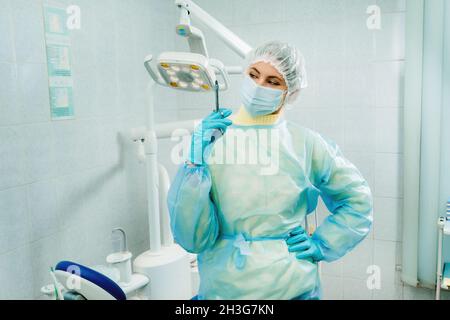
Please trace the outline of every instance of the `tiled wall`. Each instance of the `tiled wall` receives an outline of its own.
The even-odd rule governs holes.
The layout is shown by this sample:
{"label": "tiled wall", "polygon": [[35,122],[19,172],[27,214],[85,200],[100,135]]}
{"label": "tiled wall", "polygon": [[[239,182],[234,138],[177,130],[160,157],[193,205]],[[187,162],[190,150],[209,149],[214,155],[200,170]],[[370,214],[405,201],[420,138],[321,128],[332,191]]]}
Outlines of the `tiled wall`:
{"label": "tiled wall", "polygon": [[[110,233],[113,227],[122,226],[127,231],[130,248],[135,255],[148,248],[148,233],[144,174],[145,167],[137,162],[132,146],[121,134],[133,126],[146,125],[148,100],[147,87],[149,79],[143,66],[143,59],[148,53],[170,48],[174,45],[173,27],[175,15],[171,1],[151,0],[74,0],[65,3],[79,5],[81,9],[81,29],[71,31],[74,82],[75,120],[63,121],[50,121],[50,115],[42,4],[42,0],[0,0],[0,287],[0,299],[22,298],[27,299],[40,298],[40,286],[50,283],[49,268],[59,260],[68,259],[90,265],[105,263],[104,259],[110,251]],[[171,99],[154,101],[159,110],[169,109]],[[165,113],[158,112],[157,121]]]}
{"label": "tiled wall", "polygon": [[[56,122],[50,120],[41,0],[0,0],[0,286],[0,298],[39,298],[39,287],[50,282],[48,267],[63,258],[89,264],[100,264],[109,250],[109,234],[114,226],[123,226],[128,233],[130,247],[135,255],[148,248],[144,168],[136,162],[133,148],[121,134],[131,127],[147,123],[148,77],[142,66],[143,57],[150,53],[157,54],[164,50],[187,49],[185,41],[173,35],[177,13],[171,0],[74,0],[66,3],[81,5],[83,29],[72,32],[74,85],[76,120]],[[403,90],[405,0],[276,0],[236,0],[196,0],[199,4],[254,47],[265,40],[278,39],[289,41],[299,47],[306,57],[310,85],[289,113],[291,119],[335,139],[350,160],[358,166],[371,185],[375,198],[374,227],[369,237],[353,252],[338,262],[323,266],[323,283],[326,299],[379,298],[432,298],[432,291],[401,286],[396,266],[401,258],[401,164],[402,158],[401,127],[403,108]],[[213,95],[179,94],[158,86],[153,93],[157,122],[201,118],[213,107]],[[213,35],[205,30],[210,55],[230,65],[243,64],[241,60]],[[366,9],[369,4],[379,4],[382,10],[382,30],[372,32],[366,28]],[[366,267],[373,264],[380,266],[382,273],[382,290],[369,291],[366,286]],[[223,105],[236,110],[239,106],[238,92],[239,76],[233,76],[232,88],[222,96]],[[168,161],[171,143],[163,140],[160,148],[162,160],[173,177],[176,167]],[[317,211],[322,219],[325,212],[322,205]]]}
{"label": "tiled wall", "polygon": [[[324,297],[328,299],[391,299],[433,298],[432,290],[410,288],[402,285],[396,266],[401,263],[402,171],[402,148],[401,133],[402,127],[405,47],[404,39],[406,0],[259,0],[231,1],[207,0],[195,1],[254,47],[267,40],[277,39],[290,42],[298,47],[305,55],[309,79],[309,88],[305,89],[298,101],[289,112],[289,118],[307,127],[314,129],[336,141],[350,160],[356,164],[368,181],[374,194],[374,222],[372,231],[366,240],[352,252],[337,262],[323,265],[323,277]],[[190,99],[186,93],[178,102],[181,119],[204,116],[214,103],[213,96],[207,95]],[[222,60],[228,65],[243,64],[242,60],[230,50],[210,32],[206,31],[206,37],[211,56]],[[381,8],[382,30],[369,30],[366,25],[368,6],[376,4]],[[368,290],[366,284],[368,278],[367,269],[369,265],[378,265],[381,271],[381,290]],[[240,80],[235,75],[231,90],[224,94],[223,105],[236,110],[239,106],[238,88]],[[319,218],[323,219],[327,213],[322,204],[318,209]]]}

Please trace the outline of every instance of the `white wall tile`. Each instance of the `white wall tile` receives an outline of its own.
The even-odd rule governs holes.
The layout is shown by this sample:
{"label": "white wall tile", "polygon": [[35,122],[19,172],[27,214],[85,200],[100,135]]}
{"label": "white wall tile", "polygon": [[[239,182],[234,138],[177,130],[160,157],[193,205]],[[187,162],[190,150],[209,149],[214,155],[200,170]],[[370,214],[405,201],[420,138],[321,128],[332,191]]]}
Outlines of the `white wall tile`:
{"label": "white wall tile", "polygon": [[375,170],[376,174],[375,178],[374,193],[375,196],[385,197],[398,198],[403,196],[403,168],[402,163],[403,157],[397,154],[381,153],[377,153],[375,157]]}
{"label": "white wall tile", "polygon": [[[97,178],[97,183],[91,183],[92,187],[96,187],[97,191],[89,206],[96,212],[95,216],[98,222],[97,226],[102,225],[101,218],[104,217],[108,222],[104,227],[109,230],[121,223],[122,219],[130,219],[135,214],[134,211],[130,210],[130,203],[137,203],[141,201],[139,192],[135,192],[135,189],[143,187],[143,178],[136,178],[134,182],[135,184],[135,188],[130,186],[125,179],[126,174],[122,171],[114,167],[101,170]],[[125,163],[123,168],[127,168],[129,171]]]}
{"label": "white wall tile", "polygon": [[396,268],[396,264],[400,262],[398,260],[400,247],[397,242],[390,241],[374,240],[374,264],[380,268],[381,274],[381,289],[385,286],[390,286],[394,284],[400,284],[400,276]]}
{"label": "white wall tile", "polygon": [[74,112],[77,118],[78,119],[92,116],[91,117],[96,115],[96,110],[97,105],[95,102],[95,97],[97,93],[97,81],[96,77],[92,73],[92,69],[96,67],[84,64],[75,64],[73,67],[73,79],[74,83],[73,90],[73,96],[75,108]]}
{"label": "white wall tile", "polygon": [[[286,22],[273,22],[269,23],[258,24],[257,27],[260,32],[259,41],[258,45],[266,42],[273,41],[278,41],[289,42],[292,38],[292,33],[288,32],[280,32],[280,30],[287,30]],[[299,37],[295,38],[296,42],[299,42]]]}
{"label": "white wall tile", "polygon": [[343,116],[343,110],[339,108],[318,108],[314,110],[314,117],[319,120],[316,122],[315,129],[321,134],[330,139],[340,146],[344,146],[344,134],[343,125],[344,121]]}
{"label": "white wall tile", "polygon": [[53,127],[55,140],[55,154],[57,162],[57,173],[60,175],[66,175],[72,172],[89,168],[101,164],[101,158],[99,136],[99,122],[96,120],[84,120],[82,121],[70,121],[53,123]]}
{"label": "white wall tile", "polygon": [[[322,66],[326,66],[324,72],[330,68],[334,69],[342,66],[344,62],[344,58],[346,50],[345,45],[344,21],[337,18],[331,18],[326,20],[322,23],[318,23],[315,30],[317,38],[315,51],[316,57]],[[336,73],[337,76],[343,73]]]}
{"label": "white wall tile", "polygon": [[366,13],[368,6],[372,5],[374,1],[370,0],[341,0],[345,3],[343,4],[344,12],[345,16],[351,18],[355,16],[359,16],[360,17],[362,16],[367,17]]}
{"label": "white wall tile", "polygon": [[58,232],[59,226],[56,202],[56,187],[53,180],[48,180],[27,185],[26,190],[27,194],[26,198],[28,203],[29,218],[31,223],[30,241],[36,241],[51,236]]}
{"label": "white wall tile", "polygon": [[342,19],[345,8],[345,2],[344,2],[340,0],[316,0],[318,1],[313,1],[313,5],[316,9],[316,13],[323,16],[327,19],[332,19],[338,17]]}
{"label": "white wall tile", "polygon": [[325,275],[321,277],[322,285],[322,299],[325,300],[342,300],[343,298],[343,290],[344,284],[343,279],[342,277],[326,276]]}
{"label": "white wall tile", "polygon": [[43,16],[42,1],[16,0],[10,2],[11,4],[15,45],[16,59],[17,63],[45,63],[46,59]]}
{"label": "white wall tile", "polygon": [[110,1],[94,1],[91,8],[95,19],[90,30],[92,32],[94,44],[102,44],[101,46],[96,45],[92,53],[93,60],[96,65],[101,64],[112,66],[116,64],[116,52],[115,48],[117,35],[116,30],[117,21],[115,18],[115,8]]}
{"label": "white wall tile", "polygon": [[[284,21],[285,15],[285,11],[284,13],[285,8],[284,4],[285,0],[279,0],[275,2],[275,4],[273,0],[260,0],[257,7],[258,11],[258,21],[267,23],[268,22],[279,22]],[[238,8],[234,10],[239,10]]]}
{"label": "white wall tile", "polygon": [[368,300],[372,299],[373,295],[373,290],[368,289],[367,285],[366,280],[355,279],[351,278],[343,278],[343,300]]}
{"label": "white wall tile", "polygon": [[[136,213],[137,217],[133,217],[130,221],[130,228],[128,229],[128,233],[130,236],[130,243],[138,247],[143,241],[147,241],[149,238],[149,230],[148,226],[149,224],[148,219],[148,215],[144,207]],[[135,255],[142,253],[143,252],[134,252]],[[161,206],[166,206],[166,204],[161,204]],[[149,250],[149,247],[145,248]]]}
{"label": "white wall tile", "polygon": [[403,153],[403,108],[376,108],[376,152]]}
{"label": "white wall tile", "polygon": [[0,63],[0,83],[3,83],[0,87],[0,109],[1,113],[0,120],[0,125],[8,125],[15,124],[23,122],[22,115],[23,117],[23,108],[21,102],[19,91],[18,82],[17,66],[13,64],[7,63]]}
{"label": "white wall tile", "polygon": [[57,172],[57,165],[54,148],[55,146],[55,141],[51,124],[47,123],[38,124],[26,125],[21,127],[21,133],[24,143],[24,178],[27,183],[51,178],[55,176]]}
{"label": "white wall tile", "polygon": [[406,0],[377,0],[376,3],[381,7],[382,11],[383,12],[387,13],[392,12],[397,12],[406,11]]}
{"label": "white wall tile", "polygon": [[374,197],[374,238],[378,240],[401,241],[402,237],[402,199],[390,198]]}
{"label": "white wall tile", "polygon": [[[57,164],[57,176],[62,175],[70,173],[73,168],[78,168],[77,162],[75,158],[75,154],[80,151],[77,148],[76,125],[76,121],[66,121],[62,122],[56,122],[52,123],[53,130],[53,134],[55,141],[55,156]],[[77,147],[81,147],[80,145]]]}
{"label": "white wall tile", "polygon": [[367,271],[368,267],[373,264],[373,241],[369,238],[367,238],[346,255],[343,258],[343,278],[351,278],[365,280],[368,276]]}
{"label": "white wall tile", "polygon": [[364,152],[373,152],[375,149],[375,131],[376,133],[375,111],[371,108],[346,108],[344,111],[344,134],[345,144],[343,147],[345,151]]}
{"label": "white wall tile", "polygon": [[338,109],[343,107],[343,98],[344,90],[343,77],[344,73],[343,71],[343,67],[338,66],[330,67],[325,66],[317,70],[315,76],[321,80],[316,82],[315,93],[316,95],[315,100],[316,106],[327,108],[338,108]]}
{"label": "white wall tile", "polygon": [[[187,110],[194,110],[192,109],[200,110],[204,110],[200,117],[203,118],[211,112],[215,106],[215,100],[213,92],[199,93],[187,92],[182,94],[178,97],[179,105],[179,109],[184,111]],[[192,116],[185,118],[180,118],[186,120],[192,119]]]}
{"label": "white wall tile", "polygon": [[89,240],[88,234],[85,228],[86,224],[78,223],[74,224],[66,229],[62,229],[58,234],[57,240],[60,244],[61,255],[56,260],[64,260],[73,261],[82,264],[88,264],[91,253],[91,249],[87,250],[85,248],[91,248],[92,244],[89,243],[88,238]]}
{"label": "white wall tile", "polygon": [[[344,70],[343,81],[344,84],[343,89],[343,104],[345,108],[367,108],[375,105],[375,83],[374,70],[371,64],[366,63],[358,64],[353,63],[352,65],[346,66]],[[350,46],[354,48],[358,46]]]}
{"label": "white wall tile", "polygon": [[102,211],[94,210],[92,216],[87,220],[83,221],[82,225],[86,231],[87,239],[87,243],[96,244],[88,252],[85,263],[91,266],[105,264],[106,256],[112,252],[112,246],[111,235],[113,228],[120,227],[124,227],[128,240],[130,237],[129,228],[127,228],[122,224],[112,224],[113,216],[117,215],[117,212],[112,209],[109,211]]}
{"label": "white wall tile", "polygon": [[[116,36],[115,38],[116,42],[115,45],[117,68],[120,68],[124,63],[128,65],[136,62],[137,52],[137,32],[133,31],[137,28],[136,23],[133,23],[134,18],[133,9],[133,3],[130,1],[115,1],[115,10],[114,14],[115,20],[119,22],[115,27]],[[147,30],[146,34],[149,38],[154,39],[153,35],[156,31],[162,30],[163,25],[158,26],[160,27],[155,26],[155,30]],[[158,18],[158,15],[154,14],[154,10],[149,10],[149,19],[154,20]],[[164,17],[164,12],[162,11],[159,16]]]}
{"label": "white wall tile", "polygon": [[11,62],[15,60],[15,57],[13,41],[13,33],[11,16],[10,1],[8,0],[0,0],[0,6],[2,9],[0,12],[0,33],[2,36],[0,39],[0,62]]}
{"label": "white wall tile", "polygon": [[286,111],[286,117],[289,119],[302,126],[310,129],[315,130],[316,126],[317,118],[316,118],[314,113],[315,109],[313,108],[308,108],[300,106],[296,106],[291,109]]}
{"label": "white wall tile", "polygon": [[343,260],[341,259],[330,263],[326,262],[322,262],[321,267],[321,271],[324,277],[325,276],[342,277],[343,265]]}
{"label": "white wall tile", "polygon": [[28,300],[33,299],[33,287],[34,283],[33,274],[34,270],[30,261],[30,257],[32,253],[30,245],[26,245],[0,256],[0,282],[2,285],[2,290],[0,290],[0,299],[5,300],[5,299]]}
{"label": "white wall tile", "polygon": [[24,154],[25,142],[19,128],[11,127],[4,127],[0,129],[0,190],[19,185],[24,183],[25,179],[25,161]]}
{"label": "white wall tile", "polygon": [[88,214],[85,209],[87,205],[87,199],[83,199],[84,196],[88,196],[86,188],[86,175],[74,174],[72,175],[67,175],[57,179],[55,182],[57,202],[57,209],[58,219],[60,222],[60,229],[66,229],[70,227],[76,226],[78,221],[82,221]]}
{"label": "white wall tile", "polygon": [[22,118],[24,122],[37,122],[48,121],[50,117],[49,96],[47,69],[45,64],[18,64],[18,76],[20,92],[22,98],[23,110]]}
{"label": "white wall tile", "polygon": [[100,160],[102,165],[113,166],[118,166],[122,165],[123,144],[128,143],[127,137],[121,134],[122,126],[120,120],[117,118],[109,118],[111,119],[106,119],[99,124],[99,146]]}
{"label": "white wall tile", "polygon": [[[95,78],[96,89],[95,94],[93,97],[93,107],[95,116],[104,116],[115,115],[118,113],[117,94],[117,73],[116,69],[109,64],[105,64],[101,63],[96,65],[94,70]],[[129,105],[128,108],[134,107],[136,105]]]}
{"label": "white wall tile", "polygon": [[394,13],[392,14],[382,14],[382,28],[375,33],[376,43],[376,60],[398,60],[405,59],[405,13]]}
{"label": "white wall tile", "polygon": [[381,62],[375,63],[376,91],[376,107],[403,107],[404,103],[404,61],[393,61],[391,62]]}
{"label": "white wall tile", "polygon": [[27,209],[26,192],[26,188],[22,187],[18,188],[14,188],[5,190],[0,192],[0,254],[16,249],[28,243],[30,239],[30,222]]}
{"label": "white wall tile", "polygon": [[284,11],[285,15],[285,19],[288,21],[292,21],[305,20],[309,23],[313,21],[316,15],[317,8],[314,4],[314,1],[304,0],[285,0],[285,7]]}
{"label": "white wall tile", "polygon": [[71,3],[80,7],[82,16],[81,17],[81,24],[80,29],[74,30],[70,33],[71,39],[72,67],[74,68],[86,65],[92,66],[95,64],[94,57],[94,53],[97,47],[95,45],[93,32],[96,20],[94,9],[94,5],[97,1],[81,0],[76,0]]}
{"label": "white wall tile", "polygon": [[[175,177],[175,174],[182,162],[187,157],[187,150],[189,150],[190,142],[190,137],[185,137],[184,139],[180,139],[173,142],[168,139],[161,140],[159,147],[159,157],[162,159],[166,159],[164,165],[168,172],[171,179]],[[186,154],[183,155],[180,150],[176,148],[178,145],[185,150]],[[179,151],[176,155],[172,156],[172,152],[176,152]]]}
{"label": "white wall tile", "polygon": [[367,15],[358,15],[345,20],[343,23],[343,28],[345,48],[344,50],[345,54],[345,65],[352,66],[359,64],[366,64],[372,60],[375,56],[376,43],[375,40],[376,31],[368,29],[367,24]]}
{"label": "white wall tile", "polygon": [[[233,16],[235,3],[232,1],[228,1],[226,2],[218,0],[198,0],[194,2],[212,16],[220,22],[226,25],[233,23]],[[239,5],[240,7],[240,3],[236,3]]]}
{"label": "white wall tile", "polygon": [[61,249],[61,245],[57,233],[52,235],[41,239],[32,243],[30,247],[31,252],[28,263],[31,265],[33,272],[33,288],[32,292],[34,300],[35,299],[41,298],[43,294],[39,290],[44,286],[53,283],[50,273],[50,267],[55,267],[57,263],[63,260],[64,255]]}
{"label": "white wall tile", "polygon": [[228,92],[225,92],[221,94],[220,99],[219,97],[221,106],[234,110],[238,110],[242,105],[241,99],[240,96],[240,87],[242,80],[242,76],[234,76],[230,78],[230,88]]}
{"label": "white wall tile", "polygon": [[251,0],[245,1],[233,0],[233,25],[240,24],[253,24],[261,22],[260,15],[258,7],[259,1],[257,0]]}
{"label": "white wall tile", "polygon": [[[203,93],[190,93],[192,94],[181,92],[177,92],[171,89],[165,87],[159,86],[155,86],[152,88],[154,95],[154,103],[155,117],[160,116],[166,113],[166,110],[176,110],[178,106],[177,102],[180,96],[187,97],[189,101],[193,100],[192,97],[198,97],[203,95]],[[184,104],[181,104],[179,107],[181,108]],[[182,101],[187,98],[182,98],[181,102]],[[211,96],[206,93],[205,95]],[[194,103],[190,102],[188,103]]]}
{"label": "white wall tile", "polygon": [[[162,24],[169,19],[179,19],[178,10],[173,1],[163,1],[157,0],[143,1],[139,0],[141,7],[145,4],[145,8],[151,12],[154,19],[157,19],[153,25],[157,26]],[[136,10],[136,1],[130,2],[131,10]],[[138,5],[137,10],[140,9]]]}

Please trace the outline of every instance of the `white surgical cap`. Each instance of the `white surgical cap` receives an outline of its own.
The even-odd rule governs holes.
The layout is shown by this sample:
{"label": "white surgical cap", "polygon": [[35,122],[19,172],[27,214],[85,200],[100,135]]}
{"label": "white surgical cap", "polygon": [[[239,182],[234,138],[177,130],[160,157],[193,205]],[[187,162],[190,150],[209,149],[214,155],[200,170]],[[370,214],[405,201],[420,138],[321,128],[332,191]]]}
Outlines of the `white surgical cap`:
{"label": "white surgical cap", "polygon": [[304,57],[295,47],[283,42],[275,41],[270,41],[252,50],[247,57],[247,66],[261,61],[269,63],[283,76],[288,88],[288,102],[291,103],[295,101],[301,89],[308,87],[306,68],[305,70],[305,61]]}

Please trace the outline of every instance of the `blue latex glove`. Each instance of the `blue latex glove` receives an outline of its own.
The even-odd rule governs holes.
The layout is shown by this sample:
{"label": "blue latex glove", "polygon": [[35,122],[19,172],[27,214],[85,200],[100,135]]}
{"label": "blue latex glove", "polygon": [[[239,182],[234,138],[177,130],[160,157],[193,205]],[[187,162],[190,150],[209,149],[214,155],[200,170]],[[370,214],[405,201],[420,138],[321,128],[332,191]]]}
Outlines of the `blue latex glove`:
{"label": "blue latex glove", "polygon": [[209,115],[196,127],[192,136],[189,156],[189,160],[192,164],[201,165],[205,164],[211,152],[212,145],[217,139],[216,137],[224,134],[228,127],[232,124],[231,120],[227,119],[233,112],[229,109],[223,109],[219,109],[219,112],[214,112]]}
{"label": "blue latex glove", "polygon": [[289,252],[295,252],[297,259],[311,259],[316,262],[323,260],[324,256],[321,251],[319,246],[314,239],[309,236],[303,227],[300,226],[295,228],[289,233],[289,237],[286,241],[288,248]]}

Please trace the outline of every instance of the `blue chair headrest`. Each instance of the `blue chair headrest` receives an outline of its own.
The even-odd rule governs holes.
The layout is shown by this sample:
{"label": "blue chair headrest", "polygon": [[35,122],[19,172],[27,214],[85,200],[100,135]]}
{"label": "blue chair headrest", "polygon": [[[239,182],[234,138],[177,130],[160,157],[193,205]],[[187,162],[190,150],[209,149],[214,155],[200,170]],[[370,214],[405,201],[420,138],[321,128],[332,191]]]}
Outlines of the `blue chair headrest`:
{"label": "blue chair headrest", "polygon": [[80,271],[80,277],[95,284],[113,296],[116,300],[126,300],[126,296],[122,289],[118,285],[118,284],[106,276],[94,270],[82,265],[73,262],[67,261],[61,261],[56,265],[55,270],[69,272],[73,271],[73,267],[76,266]]}

